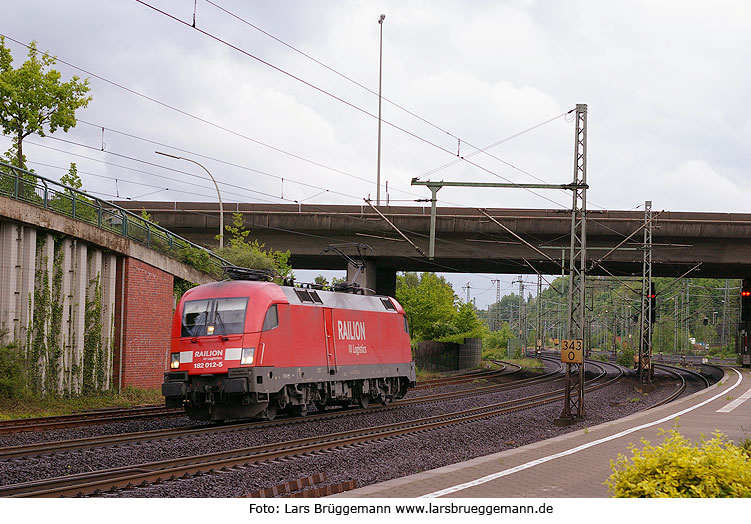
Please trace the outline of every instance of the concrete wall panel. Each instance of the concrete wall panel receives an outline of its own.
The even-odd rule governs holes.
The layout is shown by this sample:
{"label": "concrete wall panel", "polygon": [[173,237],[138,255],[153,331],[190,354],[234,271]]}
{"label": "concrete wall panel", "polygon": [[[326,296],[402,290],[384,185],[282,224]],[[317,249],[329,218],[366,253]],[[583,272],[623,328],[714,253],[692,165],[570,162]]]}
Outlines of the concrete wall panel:
{"label": "concrete wall panel", "polygon": [[73,339],[75,332],[73,310],[74,263],[75,257],[75,245],[73,239],[66,238],[57,247],[61,252],[61,263],[59,269],[62,273],[61,301],[62,305],[62,325],[60,343],[62,350],[59,369],[58,388],[59,392],[71,393],[73,354]]}
{"label": "concrete wall panel", "polygon": [[28,226],[22,226],[22,244],[20,256],[21,264],[21,279],[19,285],[19,305],[18,313],[20,317],[20,324],[17,339],[21,344],[25,346],[28,336],[28,328],[31,324],[31,320],[34,304],[34,296],[37,256],[36,258],[37,244],[37,232],[35,228]]}
{"label": "concrete wall panel", "polygon": [[19,322],[20,318],[17,310],[18,306],[19,252],[19,225],[11,222],[0,222],[0,336],[0,343],[6,343],[18,339]]}
{"label": "concrete wall panel", "polygon": [[104,383],[101,385],[103,389],[108,389],[112,388],[113,365],[113,354],[115,343],[115,318],[114,316],[116,304],[115,296],[116,278],[116,255],[107,253],[102,255],[101,285],[102,301],[102,311],[101,315],[102,329],[102,342],[104,366]]}

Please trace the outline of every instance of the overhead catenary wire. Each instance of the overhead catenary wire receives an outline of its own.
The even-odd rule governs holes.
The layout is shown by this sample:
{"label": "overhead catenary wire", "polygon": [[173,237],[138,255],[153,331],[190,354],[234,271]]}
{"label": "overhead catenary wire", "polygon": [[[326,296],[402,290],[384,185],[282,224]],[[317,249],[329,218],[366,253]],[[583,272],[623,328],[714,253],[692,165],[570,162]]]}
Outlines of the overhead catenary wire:
{"label": "overhead catenary wire", "polygon": [[[70,155],[88,159],[108,165],[146,174],[170,180],[176,180],[168,177],[136,169],[80,154],[67,152],[53,147],[33,142],[29,142],[29,144],[65,153]],[[175,168],[171,168],[125,155],[120,155],[111,151],[106,151],[104,153],[113,154],[150,165],[158,166],[168,170],[186,175],[198,179],[205,180],[204,177],[180,170]],[[281,199],[275,196],[231,184],[226,184],[230,186],[254,193],[266,195],[278,200],[284,200],[291,202],[298,203],[298,200],[286,199]],[[465,272],[463,269],[437,264],[430,264],[455,272]],[[406,231],[412,235],[427,239],[427,235],[411,231]],[[441,243],[448,244],[458,244],[455,242],[441,239]],[[525,265],[509,259],[507,261],[521,266]],[[359,219],[359,217],[354,217],[347,215],[350,219]],[[473,274],[485,278],[489,280],[489,278],[479,274]],[[328,210],[324,210],[326,213],[337,214]],[[92,146],[88,146],[82,145],[91,149],[96,149]],[[368,221],[364,219],[360,219],[366,222]]]}
{"label": "overhead catenary wire", "polygon": [[[119,88],[169,109],[221,130],[284,154],[327,170],[348,176],[359,178],[354,175],[320,163],[263,142],[188,112],[144,94],[70,63],[54,56],[55,60],[81,72],[103,81]],[[492,175],[511,183],[515,183],[510,180],[497,174],[490,170],[466,159],[466,162]],[[526,190],[558,206],[566,208],[566,206],[530,190]],[[28,48],[29,46],[18,40],[1,33],[0,35],[17,44]],[[183,24],[185,22],[165,13],[168,16]],[[452,152],[440,146],[435,146],[444,151],[453,154]],[[45,56],[52,57],[48,52],[41,52]],[[459,205],[447,201],[445,202],[451,205]],[[145,5],[141,0],[136,0]]]}
{"label": "overhead catenary wire", "polygon": [[[109,165],[121,168],[152,175],[158,177],[178,181],[162,175],[159,175],[142,171],[125,166],[123,166],[99,159],[97,159],[83,155],[68,152],[33,142],[29,142],[29,144],[59,151],[75,156],[92,160]],[[432,261],[425,261],[425,260],[407,256],[406,259],[427,263],[437,269],[442,269],[454,273],[466,273],[464,269],[454,267]],[[257,225],[256,227],[261,227],[265,229],[270,229],[308,236],[312,236],[331,241],[339,241],[335,238],[317,235],[311,235],[307,233],[298,232],[279,228],[275,228],[267,226],[261,226]],[[205,180],[203,177],[186,172],[173,168],[163,167],[165,169],[203,180]],[[352,220],[360,220],[366,223],[370,223],[366,219],[350,215],[345,215]],[[482,274],[474,273],[468,273],[472,275],[489,280],[491,279]],[[425,235],[410,231],[406,231],[414,236],[423,237],[427,237]],[[454,244],[457,242],[442,240],[443,243]],[[248,191],[256,193],[261,193],[253,190],[248,190],[239,186],[235,186]],[[337,215],[337,213],[332,212],[329,210],[323,210],[327,213]],[[202,214],[206,215],[206,213],[199,213],[187,211],[186,212],[194,214]],[[199,196],[204,196],[210,199],[210,196],[197,194]],[[141,161],[148,164],[153,164],[153,163],[146,161]],[[515,262],[508,258],[508,262],[515,263]],[[288,201],[298,203],[290,199],[285,199]],[[315,208],[315,206],[308,204],[309,207]],[[279,198],[272,195],[268,195],[277,199]],[[66,168],[58,167],[58,169],[64,169]],[[149,186],[153,188],[157,186]],[[183,191],[178,192],[189,193]],[[93,194],[99,192],[91,192]],[[134,160],[139,161],[139,159],[135,159]],[[103,177],[105,175],[98,175]],[[517,263],[521,266],[523,264]]]}
{"label": "overhead catenary wire", "polygon": [[348,81],[415,118],[441,132],[457,140],[459,145],[463,144],[476,150],[474,152],[461,156],[458,148],[456,156],[460,158],[431,170],[416,177],[418,179],[446,168],[460,162],[464,159],[480,154],[485,154],[499,161],[516,170],[542,182],[545,181],[488,152],[491,149],[572,113],[575,108],[541,122],[484,147],[479,147],[419,115],[346,75],[290,44],[266,31],[235,13],[210,0],[205,1],[219,10],[292,50],[340,77]]}
{"label": "overhead catenary wire", "polygon": [[[351,196],[352,195],[346,195],[349,197],[358,198],[358,197]],[[264,193],[257,192],[256,193],[262,194]],[[159,166],[162,167],[164,166]]]}
{"label": "overhead catenary wire", "polygon": [[[73,155],[78,156],[105,163],[105,164],[114,165],[121,168],[139,172],[168,179],[170,179],[169,177],[165,177],[162,175],[156,175],[156,174],[138,170],[129,167],[116,164],[89,157],[85,157],[84,155],[77,155],[73,153]],[[154,163],[145,161],[125,155],[120,155],[129,159],[141,162],[144,162],[151,165],[155,165],[163,168],[197,178],[202,179],[204,178],[190,173],[183,171],[177,169],[164,167]],[[249,190],[245,187],[235,186],[242,190],[247,191],[258,194],[264,194],[270,197],[277,199],[279,198],[273,195],[269,195],[258,191],[253,190]],[[442,266],[443,268],[451,270],[453,272],[459,271],[460,272],[465,272],[459,269],[448,266]],[[210,197],[207,195],[201,195],[196,193],[192,193],[187,191],[177,191],[186,194],[195,194],[199,196]],[[47,147],[54,150],[63,151],[58,149],[31,142],[31,144],[36,145],[43,147]],[[84,147],[88,147],[91,149],[95,149],[95,148],[81,144],[76,144]],[[106,153],[118,155],[117,153],[110,151]],[[353,195],[345,195],[352,198],[358,198]],[[302,199],[305,200],[314,197],[318,195],[313,195],[313,197],[309,197],[306,199]],[[419,236],[424,236],[416,233],[410,232]],[[73,143],[74,142],[63,140],[65,142]],[[293,202],[297,203],[299,201],[295,199]],[[163,190],[169,190],[169,188],[164,188]],[[546,283],[550,284],[547,280],[546,278]],[[288,201],[292,201],[291,199],[287,199]],[[240,196],[239,194],[231,193]],[[453,242],[448,241],[449,244]],[[152,187],[158,187],[156,186],[149,186]],[[325,190],[321,192],[327,192]],[[443,239],[440,240],[443,241]]]}
{"label": "overhead catenary wire", "polygon": [[[298,76],[255,55],[209,32],[194,26],[177,17],[142,0],[135,1],[182,25],[189,27],[210,38],[297,81],[365,115],[378,120],[384,124],[428,145],[453,156],[456,156],[453,151],[391,122],[387,120],[380,118],[375,114]],[[503,179],[510,183],[516,183],[500,175],[487,168],[469,160],[464,157],[460,157],[461,160],[472,166],[493,176]],[[536,195],[557,205],[565,208],[566,206],[541,195],[531,190],[525,189]]]}
{"label": "overhead catenary wire", "polygon": [[[266,143],[194,114],[159,100],[85,69],[45,52],[40,53],[87,75],[91,76],[125,91],[183,115],[220,130],[299,160],[336,173],[356,178],[360,177],[307,158]],[[1,32],[1,36],[28,49],[28,45]],[[498,176],[490,170],[468,161],[468,162],[493,175]],[[444,151],[452,153],[441,146],[435,146]],[[397,188],[397,190],[410,194],[414,194],[405,191]],[[510,182],[507,178],[499,177]],[[102,146],[96,150],[103,150]],[[457,205],[450,202],[446,202],[452,205]],[[563,205],[553,201],[557,205]],[[175,19],[183,23],[183,21]]]}

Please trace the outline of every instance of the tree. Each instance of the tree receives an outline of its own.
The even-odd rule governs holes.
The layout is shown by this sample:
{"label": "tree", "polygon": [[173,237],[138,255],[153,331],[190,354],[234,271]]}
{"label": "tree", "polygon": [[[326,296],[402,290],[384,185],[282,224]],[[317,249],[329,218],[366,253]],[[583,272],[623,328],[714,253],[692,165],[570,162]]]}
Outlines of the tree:
{"label": "tree", "polygon": [[77,109],[87,106],[92,98],[86,95],[89,91],[88,79],[82,81],[75,75],[67,82],[61,82],[61,72],[49,68],[56,63],[55,58],[45,53],[39,53],[34,42],[29,45],[28,59],[17,70],[12,67],[13,58],[10,51],[5,45],[4,37],[0,37],[0,124],[5,134],[13,136],[15,140],[15,165],[24,169],[23,139],[34,133],[44,136],[46,132],[53,133],[59,128],[66,132],[77,124],[75,113]]}
{"label": "tree", "polygon": [[439,277],[434,273],[422,273],[419,277],[414,272],[397,276],[397,283],[396,298],[406,311],[410,324],[412,339],[417,340],[432,340],[458,333],[454,320],[457,314],[456,306],[457,298],[451,286],[443,277]]}
{"label": "tree", "polygon": [[[81,190],[83,184],[81,179],[77,172],[77,166],[75,163],[71,163],[68,173],[63,175],[60,180],[63,185],[67,186],[76,190]],[[74,193],[71,191],[67,191],[71,194]]]}
{"label": "tree", "polygon": [[233,213],[233,225],[225,225],[225,229],[231,234],[228,245],[215,251],[219,255],[235,265],[246,268],[271,270],[280,277],[289,277],[292,269],[289,263],[290,252],[270,251],[264,251],[264,245],[255,240],[251,241],[247,240],[250,231],[244,228],[242,213]]}
{"label": "tree", "polygon": [[458,332],[461,333],[467,333],[475,331],[483,325],[477,315],[475,307],[470,303],[462,303],[459,307],[454,323]]}

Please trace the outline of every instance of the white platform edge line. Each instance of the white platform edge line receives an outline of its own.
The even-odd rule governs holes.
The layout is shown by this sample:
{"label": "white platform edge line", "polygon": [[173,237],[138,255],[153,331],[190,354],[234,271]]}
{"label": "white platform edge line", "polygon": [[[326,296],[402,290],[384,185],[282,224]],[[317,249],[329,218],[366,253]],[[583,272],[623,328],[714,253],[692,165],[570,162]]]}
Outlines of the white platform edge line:
{"label": "white platform edge line", "polygon": [[537,465],[545,463],[555,459],[570,455],[589,448],[656,425],[672,420],[709,403],[726,394],[740,385],[742,381],[742,375],[737,369],[733,368],[739,377],[735,384],[722,392],[700,403],[658,420],[628,429],[620,432],[570,449],[559,453],[531,461],[521,465],[468,482],[423,495],[417,498],[436,498],[454,493],[472,487],[477,486],[508,475],[531,468]]}
{"label": "white platform edge line", "polygon": [[724,413],[728,413],[735,409],[751,397],[751,389],[750,389],[742,395],[725,406],[717,410],[717,412]]}

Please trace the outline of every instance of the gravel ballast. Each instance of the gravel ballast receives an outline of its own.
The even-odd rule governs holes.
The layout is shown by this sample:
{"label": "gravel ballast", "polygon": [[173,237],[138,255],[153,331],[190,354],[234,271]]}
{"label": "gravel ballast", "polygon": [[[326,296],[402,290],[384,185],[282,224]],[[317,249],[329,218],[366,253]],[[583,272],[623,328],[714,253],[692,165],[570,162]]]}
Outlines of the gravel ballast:
{"label": "gravel ballast", "polygon": [[[658,375],[655,381],[656,389],[650,394],[639,393],[634,377],[627,377],[614,385],[586,394],[587,418],[571,426],[558,428],[552,421],[561,414],[561,401],[479,421],[297,458],[260,464],[245,468],[104,495],[110,497],[237,497],[253,491],[322,472],[327,474],[327,484],[355,480],[359,487],[509,449],[626,416],[655,404],[673,392],[678,382],[674,379]],[[31,457],[0,462],[0,484],[9,484],[111,467],[207,453],[338,432],[443,414],[500,402],[545,391],[560,390],[560,381],[555,386],[547,384],[448,401],[433,402],[381,412],[323,420],[306,419],[301,422],[266,428],[249,428],[241,431],[63,453],[52,456]],[[77,428],[54,432],[55,440],[173,427],[200,426],[181,416],[167,419],[129,422]],[[17,445],[26,442],[52,440],[49,434],[14,434],[0,437],[0,446]],[[454,390],[456,386],[445,386],[428,390],[434,392]],[[698,387],[693,385],[685,394],[697,391]]]}

